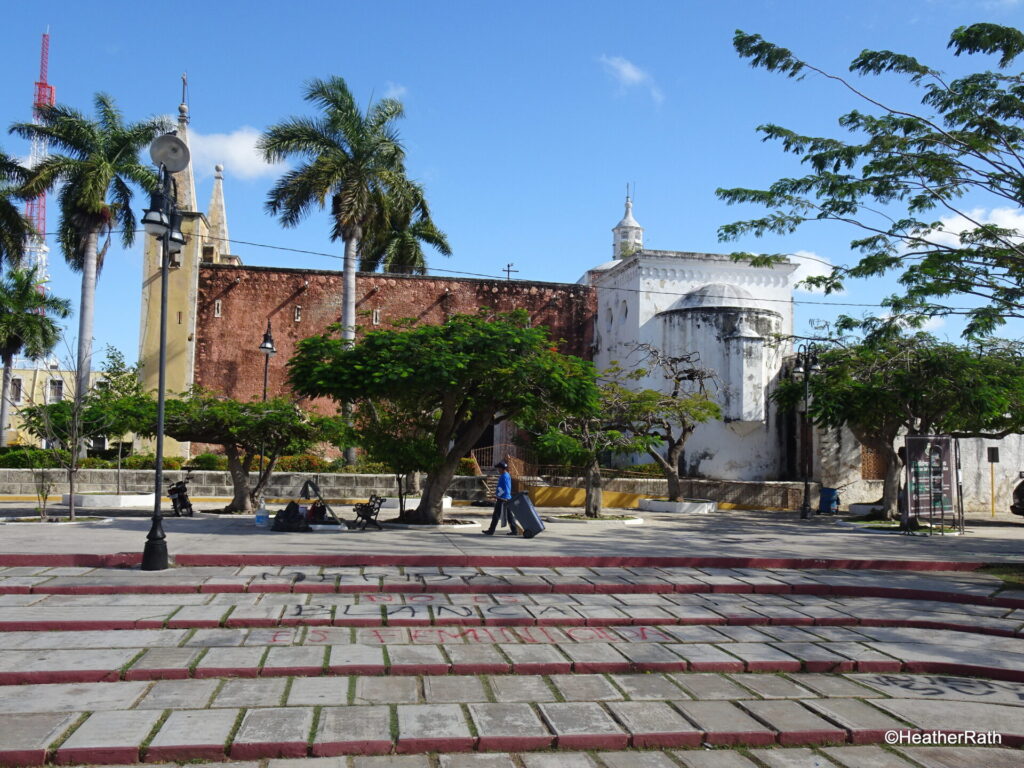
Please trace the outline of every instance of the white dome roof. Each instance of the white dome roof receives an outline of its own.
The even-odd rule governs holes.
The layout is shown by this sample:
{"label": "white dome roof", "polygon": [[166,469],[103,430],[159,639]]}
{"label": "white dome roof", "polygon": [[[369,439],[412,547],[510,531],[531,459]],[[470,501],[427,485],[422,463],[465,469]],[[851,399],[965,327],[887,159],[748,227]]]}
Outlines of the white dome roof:
{"label": "white dome roof", "polygon": [[625,205],[625,214],[621,221],[616,225],[615,229],[624,228],[640,228],[640,226],[633,216],[632,211],[632,202],[627,198]]}
{"label": "white dome roof", "polygon": [[757,308],[757,304],[752,294],[743,288],[734,285],[723,283],[710,283],[685,295],[679,304],[679,308],[723,307]]}

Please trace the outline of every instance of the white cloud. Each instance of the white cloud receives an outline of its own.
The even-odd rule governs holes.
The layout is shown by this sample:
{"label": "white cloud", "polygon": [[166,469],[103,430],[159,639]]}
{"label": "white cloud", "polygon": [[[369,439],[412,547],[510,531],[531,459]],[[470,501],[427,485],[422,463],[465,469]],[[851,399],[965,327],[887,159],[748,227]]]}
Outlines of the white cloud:
{"label": "white cloud", "polygon": [[829,275],[832,271],[833,265],[826,258],[809,251],[801,250],[789,255],[790,259],[797,264],[797,268],[791,275],[791,280],[794,285],[794,290],[812,293],[821,293],[822,289],[812,288],[800,283],[810,277]]}
{"label": "white cloud", "polygon": [[944,317],[934,316],[927,319],[919,329],[926,332],[930,332],[944,326],[946,321]]}
{"label": "white cloud", "polygon": [[605,70],[619,85],[622,90],[637,87],[646,88],[654,102],[659,104],[664,101],[664,95],[650,74],[633,63],[623,57],[602,55],[599,59]]}
{"label": "white cloud", "polygon": [[[978,208],[966,211],[964,215],[956,215],[940,218],[944,230],[932,232],[928,237],[929,240],[950,247],[960,247],[960,233],[975,229],[978,224],[994,224],[1000,228],[1014,229],[1024,235],[1024,209],[1006,207],[987,210],[983,208]],[[1022,238],[1014,238],[1018,241]]]}
{"label": "white cloud", "polygon": [[239,178],[248,179],[277,175],[286,167],[285,163],[272,164],[265,162],[255,146],[262,132],[249,126],[244,126],[230,133],[203,134],[193,130],[189,130],[189,141],[194,172],[198,179],[213,175],[215,165],[224,164],[226,174]]}
{"label": "white cloud", "polygon": [[386,89],[384,93],[384,98],[393,99],[400,99],[408,93],[408,89],[403,85],[389,81],[386,81]]}

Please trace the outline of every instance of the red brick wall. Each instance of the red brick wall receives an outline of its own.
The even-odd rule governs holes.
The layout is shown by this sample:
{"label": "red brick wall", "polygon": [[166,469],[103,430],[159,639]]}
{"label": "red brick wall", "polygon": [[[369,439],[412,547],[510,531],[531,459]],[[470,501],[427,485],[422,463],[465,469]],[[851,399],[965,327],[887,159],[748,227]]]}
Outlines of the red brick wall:
{"label": "red brick wall", "polygon": [[[300,339],[322,332],[329,324],[340,322],[342,273],[278,268],[202,265],[199,280],[195,373],[195,384],[240,400],[259,399],[263,392],[264,356],[258,351],[269,317],[278,354],[269,360],[269,396],[287,392],[285,366]],[[440,323],[452,314],[474,313],[481,305],[500,311],[523,308],[528,311],[534,324],[547,326],[563,352],[591,359],[596,298],[591,287],[567,284],[519,281],[482,280],[374,274],[366,273],[357,277],[357,322],[361,329],[389,329],[394,321],[411,317],[427,323]],[[380,325],[372,326],[373,310],[380,310]],[[301,307],[301,320],[295,321],[295,307]],[[220,300],[220,317],[215,316],[215,303]]]}

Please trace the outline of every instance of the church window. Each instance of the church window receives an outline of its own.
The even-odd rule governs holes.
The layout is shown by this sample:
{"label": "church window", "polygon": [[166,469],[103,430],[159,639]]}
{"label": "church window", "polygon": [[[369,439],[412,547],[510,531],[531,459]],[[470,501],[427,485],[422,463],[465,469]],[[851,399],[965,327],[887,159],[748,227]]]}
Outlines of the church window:
{"label": "church window", "polygon": [[16,404],[21,402],[22,394],[22,380],[19,378],[12,378],[10,386],[10,400]]}
{"label": "church window", "polygon": [[626,301],[623,301],[621,305],[621,318],[624,323],[628,317],[628,305]]}
{"label": "church window", "polygon": [[214,301],[214,317],[222,317],[222,300],[218,299]]}
{"label": "church window", "polygon": [[294,308],[294,322],[300,322],[302,317],[302,307],[297,304]]}
{"label": "church window", "polygon": [[379,308],[373,310],[371,319],[373,325],[379,325],[381,322],[381,311]]}
{"label": "church window", "polygon": [[48,394],[48,403],[55,403],[63,400],[64,382],[60,379],[52,379],[49,381]]}

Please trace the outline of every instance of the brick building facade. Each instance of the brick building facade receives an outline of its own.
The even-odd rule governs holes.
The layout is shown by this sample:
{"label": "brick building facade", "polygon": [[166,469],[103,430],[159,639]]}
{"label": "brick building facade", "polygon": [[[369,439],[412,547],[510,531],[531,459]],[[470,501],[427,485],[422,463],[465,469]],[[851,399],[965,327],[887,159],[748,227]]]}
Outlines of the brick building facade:
{"label": "brick building facade", "polygon": [[[258,349],[269,320],[277,353],[270,361],[268,391],[270,397],[288,393],[286,365],[299,340],[325,331],[328,326],[341,320],[342,272],[331,271],[211,264],[200,266],[196,307],[194,384],[242,400],[262,398],[264,356]],[[396,321],[410,318],[423,323],[441,323],[454,314],[473,314],[482,306],[498,311],[527,309],[534,325],[546,326],[562,352],[591,359],[597,295],[592,287],[582,285],[524,281],[487,280],[371,273],[360,273],[357,278],[357,321],[360,333],[375,329],[391,329]]]}

